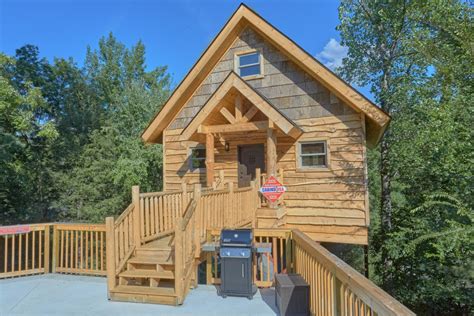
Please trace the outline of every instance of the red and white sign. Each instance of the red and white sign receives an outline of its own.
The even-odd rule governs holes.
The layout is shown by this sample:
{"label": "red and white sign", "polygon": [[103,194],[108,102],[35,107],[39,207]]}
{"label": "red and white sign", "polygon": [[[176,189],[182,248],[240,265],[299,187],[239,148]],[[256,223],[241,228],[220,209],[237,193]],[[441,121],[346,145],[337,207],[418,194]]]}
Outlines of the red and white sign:
{"label": "red and white sign", "polygon": [[259,191],[263,194],[268,201],[273,202],[277,201],[282,194],[287,191],[286,187],[281,184],[274,176],[270,176],[260,189]]}
{"label": "red and white sign", "polygon": [[6,235],[17,234],[26,233],[30,232],[30,226],[28,225],[18,225],[16,226],[5,226],[1,227],[0,225],[0,235]]}

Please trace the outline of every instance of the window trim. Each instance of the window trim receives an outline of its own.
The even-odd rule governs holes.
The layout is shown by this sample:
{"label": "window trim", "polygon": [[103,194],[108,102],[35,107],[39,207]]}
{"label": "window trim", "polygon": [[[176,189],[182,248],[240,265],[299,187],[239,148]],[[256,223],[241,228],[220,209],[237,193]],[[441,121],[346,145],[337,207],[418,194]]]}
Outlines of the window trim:
{"label": "window trim", "polygon": [[[261,49],[249,49],[251,50],[247,50],[236,52],[234,55],[234,71],[242,78],[248,80],[256,79],[260,79],[264,77],[264,58]],[[258,53],[259,55],[259,63],[250,64],[243,67],[247,67],[254,66],[260,64],[260,74],[255,75],[241,76],[240,73],[240,56],[245,55],[251,54],[254,53]]]}
{"label": "window trim", "polygon": [[202,168],[194,168],[193,165],[193,159],[204,160],[204,163],[206,158],[194,158],[192,157],[192,153],[194,149],[202,149],[205,151],[206,149],[204,145],[201,145],[200,144],[193,146],[189,146],[188,151],[188,168],[190,172],[204,172],[206,169],[206,167]]}
{"label": "window trim", "polygon": [[[296,148],[296,152],[297,170],[311,170],[315,171],[324,170],[330,170],[330,146],[329,139],[323,139],[319,138],[317,139],[310,139],[298,142]],[[325,153],[323,154],[302,154],[302,144],[310,144],[312,143],[323,143],[324,145]],[[302,161],[302,156],[321,156],[325,155],[326,159],[326,164],[319,166],[303,166]]]}

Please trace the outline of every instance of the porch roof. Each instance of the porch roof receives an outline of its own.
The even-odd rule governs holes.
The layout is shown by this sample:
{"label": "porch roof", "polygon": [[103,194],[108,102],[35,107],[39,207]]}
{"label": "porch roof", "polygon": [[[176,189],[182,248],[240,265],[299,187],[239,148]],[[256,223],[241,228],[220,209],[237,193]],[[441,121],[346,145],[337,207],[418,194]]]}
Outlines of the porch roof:
{"label": "porch roof", "polygon": [[[222,83],[183,131],[181,134],[181,140],[189,140],[196,133],[223,133],[262,130],[275,127],[295,139],[299,137],[303,132],[295,123],[281,112],[266,98],[254,89],[245,81],[239,76],[235,72],[231,71]],[[226,103],[225,98],[236,91],[238,97],[243,97],[249,101],[252,105],[246,113],[239,113],[242,109],[242,105],[236,101],[235,117],[225,106]],[[211,115],[218,114],[226,124],[215,124],[208,126],[204,125]],[[269,120],[250,121],[259,112]]]}

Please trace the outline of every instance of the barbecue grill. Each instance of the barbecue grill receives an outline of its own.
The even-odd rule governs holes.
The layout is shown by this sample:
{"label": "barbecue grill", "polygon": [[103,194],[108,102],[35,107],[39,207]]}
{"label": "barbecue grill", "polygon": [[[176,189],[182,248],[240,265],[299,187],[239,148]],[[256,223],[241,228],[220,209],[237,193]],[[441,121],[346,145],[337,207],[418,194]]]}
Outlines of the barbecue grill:
{"label": "barbecue grill", "polygon": [[226,229],[221,232],[219,251],[221,262],[221,280],[220,293],[222,297],[231,296],[243,296],[251,299],[256,291],[256,287],[252,283],[252,267],[253,235],[251,229]]}

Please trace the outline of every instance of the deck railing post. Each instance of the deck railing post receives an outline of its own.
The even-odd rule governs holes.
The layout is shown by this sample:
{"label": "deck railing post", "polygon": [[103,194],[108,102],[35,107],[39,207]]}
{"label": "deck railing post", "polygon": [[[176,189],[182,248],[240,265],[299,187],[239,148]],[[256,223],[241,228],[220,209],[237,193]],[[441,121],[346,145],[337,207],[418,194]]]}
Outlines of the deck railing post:
{"label": "deck railing post", "polygon": [[132,202],[134,206],[133,213],[133,235],[134,243],[135,247],[139,247],[141,244],[141,233],[140,212],[141,212],[140,207],[140,191],[139,186],[132,186]]}
{"label": "deck railing post", "polygon": [[53,225],[53,236],[52,255],[52,263],[51,272],[54,273],[56,272],[56,268],[58,260],[59,249],[58,244],[58,235],[57,226],[55,225]]}
{"label": "deck railing post", "polygon": [[232,223],[232,226],[234,226],[238,220],[239,217],[237,213],[239,211],[236,206],[237,205],[238,205],[235,200],[234,189],[234,183],[232,182],[228,182],[228,192],[229,190],[228,198],[227,200],[228,204],[224,213],[224,214],[228,214],[230,218],[224,218],[224,223]]}
{"label": "deck railing post", "polygon": [[256,196],[257,202],[257,208],[260,208],[261,206],[261,199],[258,193],[258,191],[262,184],[262,179],[261,170],[260,168],[256,168],[256,192],[257,198]]}
{"label": "deck railing post", "polygon": [[187,184],[184,182],[183,181],[181,185],[182,187],[181,199],[182,201],[182,207],[181,214],[185,214],[184,213],[187,207],[188,202],[189,202],[187,198]]}
{"label": "deck railing post", "polygon": [[251,216],[252,220],[252,227],[256,229],[257,219],[257,211],[256,213],[259,203],[258,190],[257,185],[255,180],[254,180],[250,182],[252,196],[250,203],[251,201],[251,207],[247,209],[252,212],[252,214],[248,214]]}
{"label": "deck railing post", "polygon": [[107,276],[108,298],[110,299],[111,290],[113,290],[116,282],[115,277],[115,250],[114,227],[114,217],[107,217],[106,220],[106,260]]}
{"label": "deck railing post", "polygon": [[[285,169],[281,168],[278,171],[278,179],[280,183],[284,185],[284,170]],[[284,193],[279,199],[278,204],[283,204],[284,198]]]}
{"label": "deck railing post", "polygon": [[178,218],[176,222],[175,231],[175,258],[174,262],[175,266],[175,291],[178,300],[178,304],[182,304],[184,298],[183,297],[184,290],[183,285],[183,239],[182,224],[183,218]]}
{"label": "deck railing post", "polygon": [[201,245],[201,240],[200,236],[201,232],[200,221],[198,220],[200,217],[201,207],[200,209],[201,187],[201,183],[200,185],[199,183],[194,185],[194,189],[193,198],[196,202],[196,208],[194,212],[193,219],[195,227],[194,236],[196,250],[195,255],[195,257],[199,258],[200,257]]}
{"label": "deck railing post", "polygon": [[49,273],[50,269],[50,225],[46,225],[44,228],[44,232],[45,236],[44,241],[44,272],[45,274]]}
{"label": "deck railing post", "polygon": [[224,185],[224,181],[225,179],[224,174],[224,170],[219,170],[219,184],[218,188],[221,187],[225,186]]}
{"label": "deck railing post", "polygon": [[[212,258],[213,256],[211,252],[207,252],[206,255],[206,284],[208,285],[212,284]],[[206,230],[206,240],[207,242],[211,242],[212,240],[212,235],[210,231],[208,230]]]}

